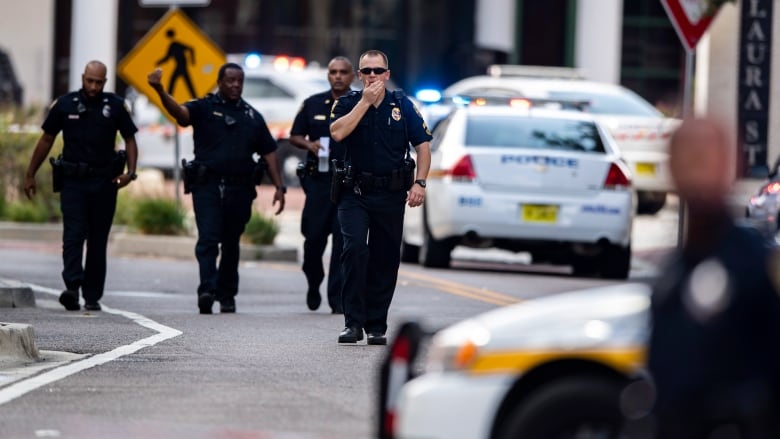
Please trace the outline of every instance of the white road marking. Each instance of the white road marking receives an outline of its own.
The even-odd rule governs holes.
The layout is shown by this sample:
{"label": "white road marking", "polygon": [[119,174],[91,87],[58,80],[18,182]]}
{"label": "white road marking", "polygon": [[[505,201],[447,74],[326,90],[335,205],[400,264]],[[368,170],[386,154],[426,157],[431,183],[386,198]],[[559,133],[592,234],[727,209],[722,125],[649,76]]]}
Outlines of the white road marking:
{"label": "white road marking", "polygon": [[[139,314],[107,307],[103,304],[102,312],[122,316],[131,320],[139,325],[157,332],[158,334],[142,339],[128,345],[118,347],[108,352],[97,354],[86,359],[70,363],[41,374],[9,385],[0,390],[0,406],[29,392],[79,372],[114,360],[182,334],[179,330],[158,323]],[[60,291],[36,285],[29,285],[33,290],[48,294],[59,295]]]}

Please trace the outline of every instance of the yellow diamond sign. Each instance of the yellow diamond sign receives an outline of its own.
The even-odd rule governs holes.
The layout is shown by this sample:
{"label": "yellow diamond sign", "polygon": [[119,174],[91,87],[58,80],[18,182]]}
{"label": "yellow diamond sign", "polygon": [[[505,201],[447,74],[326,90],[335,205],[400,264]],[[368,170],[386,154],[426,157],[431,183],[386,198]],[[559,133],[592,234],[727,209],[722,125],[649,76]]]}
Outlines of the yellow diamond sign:
{"label": "yellow diamond sign", "polygon": [[216,87],[218,68],[227,61],[225,55],[219,47],[206,35],[179,9],[173,9],[167,13],[119,63],[117,72],[124,81],[148,97],[151,102],[158,106],[169,119],[173,120],[164,108],[157,94],[147,81],[148,74],[158,67],[163,70],[162,81],[163,88],[179,103],[202,97]]}

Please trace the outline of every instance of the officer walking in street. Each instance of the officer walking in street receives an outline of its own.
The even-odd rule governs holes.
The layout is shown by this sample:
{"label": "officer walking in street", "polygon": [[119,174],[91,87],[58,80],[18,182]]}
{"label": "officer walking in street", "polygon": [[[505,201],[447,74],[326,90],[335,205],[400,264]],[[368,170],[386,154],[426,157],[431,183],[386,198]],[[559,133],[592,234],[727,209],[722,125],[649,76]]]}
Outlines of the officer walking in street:
{"label": "officer walking in street", "polygon": [[651,314],[652,322],[649,345],[648,368],[658,390],[654,412],[658,439],[737,438],[780,438],[780,349],[780,252],[766,243],[757,231],[736,225],[730,216],[727,198],[732,189],[736,148],[732,146],[720,124],[710,119],[685,120],[671,138],[669,161],[670,174],[681,200],[686,203],[689,221],[685,244],[670,257],[653,290]]}
{"label": "officer walking in street", "polygon": [[343,160],[344,154],[343,147],[337,142],[331,140],[329,126],[330,114],[334,101],[350,91],[350,85],[354,79],[353,65],[347,58],[340,56],[329,61],[327,78],[331,86],[330,90],[310,96],[304,102],[295,119],[291,129],[290,144],[307,151],[306,162],[300,165],[298,172],[302,187],[306,196],[301,219],[301,232],[304,236],[302,268],[307,280],[308,286],[306,301],[309,310],[317,310],[321,302],[319,287],[325,276],[322,257],[327,244],[328,235],[332,234],[330,265],[328,274],[327,293],[328,302],[333,313],[342,313],[341,292],[343,281],[341,270],[342,237],[337,215],[337,207],[330,199],[331,179],[332,181],[331,159]]}
{"label": "officer walking in street", "polygon": [[[266,163],[271,180],[276,187],[272,204],[278,203],[277,216],[284,209],[286,188],[283,184],[277,161],[276,144],[259,112],[242,99],[244,76],[243,68],[234,63],[226,63],[218,70],[217,93],[189,101],[182,105],[178,104],[170,94],[166,93],[161,84],[162,70],[158,68],[148,75],[148,82],[158,94],[165,108],[176,120],[180,126],[193,126],[194,160],[185,165],[184,174],[185,192],[191,192],[198,234],[195,252],[199,264],[200,282],[197,291],[200,314],[211,314],[214,301],[219,300],[221,313],[234,313],[236,309],[235,299],[239,283],[238,267],[240,250],[240,238],[252,213],[252,204],[257,195],[255,185],[260,184],[263,172],[262,162]],[[254,160],[255,153],[262,157],[259,163]]]}
{"label": "officer walking in street", "polygon": [[[345,318],[345,326],[338,338],[339,343],[355,343],[363,339],[363,330],[367,335],[367,344],[386,345],[387,318],[398,275],[405,203],[414,208],[423,204],[425,193],[426,179],[430,164],[430,132],[413,104],[400,90],[392,91],[386,90],[385,83],[390,76],[386,54],[377,50],[370,50],[360,55],[358,72],[364,87],[361,92],[353,92],[337,100],[332,111],[330,131],[333,139],[342,143],[346,149],[345,164],[347,181],[338,206],[338,215],[344,240],[342,267],[344,275],[343,302]],[[417,153],[416,174],[414,163],[409,154],[409,144],[414,145]]]}
{"label": "officer walking in street", "polygon": [[[66,288],[59,297],[60,303],[68,310],[80,310],[79,295],[83,294],[85,310],[97,311],[101,309],[99,302],[103,295],[106,275],[107,243],[115,211],[118,190],[136,179],[137,146],[134,135],[137,131],[123,98],[103,90],[106,82],[107,68],[101,61],[89,61],[82,75],[82,88],[58,98],[53,102],[42,126],[43,133],[37,143],[26,173],[24,190],[29,199],[37,193],[35,175],[51,149],[57,135],[62,130],[64,143],[61,157],[57,160],[52,159],[54,190],[59,191],[63,225],[63,266],[62,276]],[[124,151],[116,151],[116,137],[118,131],[126,143]],[[82,257],[86,241],[86,260]]]}

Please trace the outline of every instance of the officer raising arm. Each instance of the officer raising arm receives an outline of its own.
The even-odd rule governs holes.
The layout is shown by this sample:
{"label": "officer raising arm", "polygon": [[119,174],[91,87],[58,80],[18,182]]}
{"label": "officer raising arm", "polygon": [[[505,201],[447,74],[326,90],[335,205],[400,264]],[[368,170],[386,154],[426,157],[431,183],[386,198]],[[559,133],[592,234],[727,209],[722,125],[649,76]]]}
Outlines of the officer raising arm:
{"label": "officer raising arm", "polygon": [[258,153],[267,163],[270,176],[276,187],[272,204],[278,203],[277,216],[284,209],[286,188],[283,184],[276,157],[276,144],[261,114],[241,98],[245,74],[238,64],[228,63],[220,67],[217,80],[218,92],[180,105],[161,86],[162,69],[157,68],[147,76],[148,82],[158,94],[165,108],[177,121],[180,126],[193,126],[194,160],[185,166],[185,191],[189,190],[192,194],[198,237],[195,251],[200,271],[200,283],[197,291],[200,314],[211,314],[213,302],[219,300],[221,313],[235,313],[235,297],[238,292],[238,268],[240,249],[240,237],[252,213],[252,204],[257,194],[255,185],[260,183],[262,173],[253,156]]}
{"label": "officer raising arm", "polygon": [[[353,92],[340,98],[334,105],[330,130],[333,139],[342,142],[346,150],[345,158],[346,168],[353,170],[353,183],[344,189],[338,207],[338,215],[344,242],[342,257],[344,281],[343,295],[345,326],[338,338],[338,343],[355,343],[363,339],[364,329],[368,344],[386,345],[387,316],[397,281],[405,204],[415,208],[423,203],[427,176],[430,165],[430,132],[411,101],[399,91],[388,92],[384,86],[390,75],[386,54],[371,49],[360,56],[358,73],[364,85],[363,92]],[[415,146],[417,153],[416,175],[408,152],[410,143]]]}
{"label": "officer raising arm", "polygon": [[[101,61],[92,61],[87,64],[82,77],[82,88],[60,97],[52,103],[42,127],[43,131],[34,151],[25,176],[25,193],[31,199],[36,193],[35,175],[51,149],[56,136],[63,131],[63,149],[61,159],[52,162],[55,191],[60,191],[60,202],[63,220],[63,267],[62,275],[66,288],[58,300],[68,310],[79,310],[80,289],[84,298],[86,310],[97,311],[101,309],[99,302],[103,295],[106,272],[106,253],[108,238],[116,207],[117,191],[136,178],[137,147],[134,135],[137,129],[132,120],[124,100],[115,94],[103,91],[106,80],[107,68]],[[116,152],[116,135],[119,131],[125,142],[125,152]],[[86,242],[86,259],[82,258]]]}

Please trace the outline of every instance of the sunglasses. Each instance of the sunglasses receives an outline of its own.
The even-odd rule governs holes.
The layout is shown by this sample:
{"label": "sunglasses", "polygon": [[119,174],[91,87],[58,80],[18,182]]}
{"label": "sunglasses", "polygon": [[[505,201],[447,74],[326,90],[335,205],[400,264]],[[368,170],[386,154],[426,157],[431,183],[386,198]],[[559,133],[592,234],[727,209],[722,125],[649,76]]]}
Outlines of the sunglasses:
{"label": "sunglasses", "polygon": [[359,69],[359,72],[365,75],[369,75],[369,74],[373,73],[377,75],[380,75],[388,71],[388,69],[383,67],[366,67]]}

